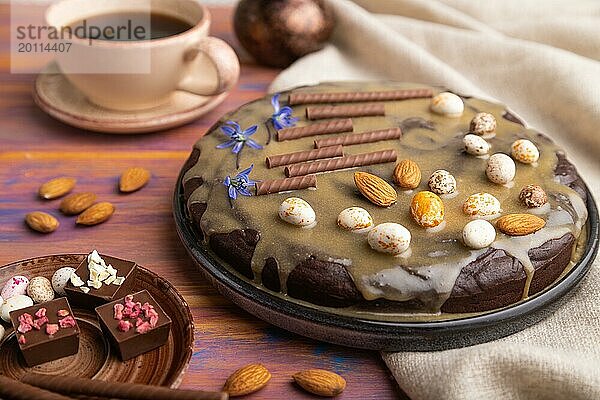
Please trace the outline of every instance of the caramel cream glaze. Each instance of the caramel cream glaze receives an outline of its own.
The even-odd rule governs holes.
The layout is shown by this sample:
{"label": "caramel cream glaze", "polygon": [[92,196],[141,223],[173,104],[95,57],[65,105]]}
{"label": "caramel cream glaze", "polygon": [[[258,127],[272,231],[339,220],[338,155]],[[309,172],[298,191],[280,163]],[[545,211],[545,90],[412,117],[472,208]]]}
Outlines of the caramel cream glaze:
{"label": "caramel cream glaze", "polygon": [[[570,232],[579,237],[587,217],[586,208],[581,198],[570,188],[557,182],[554,176],[558,147],[532,130],[503,118],[506,106],[472,98],[464,99],[465,111],[459,119],[431,113],[429,98],[385,102],[385,116],[353,118],[354,133],[400,126],[409,118],[420,118],[433,124],[433,130],[421,127],[404,128],[401,139],[344,147],[344,154],[355,154],[395,148],[399,160],[410,158],[419,165],[423,176],[420,186],[414,191],[404,191],[395,186],[398,193],[398,202],[389,208],[378,207],[360,195],[353,182],[353,173],[358,170],[374,174],[391,183],[395,162],[321,174],[317,178],[317,189],[249,197],[239,196],[231,209],[223,179],[255,164],[250,177],[255,180],[284,178],[283,167],[268,169],[265,162],[266,156],[313,149],[315,138],[332,137],[336,134],[279,142],[274,137],[268,145],[265,122],[274,111],[268,95],[224,116],[220,121],[235,120],[244,128],[258,124],[258,132],[251,137],[265,147],[261,151],[245,146],[240,156],[240,169],[236,170],[235,156],[230,149],[216,149],[217,145],[227,140],[217,124],[212,133],[199,140],[194,146],[201,150],[198,162],[184,175],[184,180],[201,176],[205,183],[193,192],[187,203],[202,202],[208,205],[200,223],[206,238],[212,234],[250,228],[259,231],[261,236],[252,259],[252,265],[258,285],[265,260],[272,255],[278,261],[283,295],[288,274],[300,262],[311,256],[344,264],[362,295],[369,300],[381,298],[397,301],[419,299],[434,313],[449,296],[461,269],[488,249],[470,250],[461,243],[461,231],[470,218],[462,212],[462,204],[469,195],[479,192],[490,193],[500,200],[503,214],[533,212],[547,220],[546,226],[536,233],[521,237],[510,237],[498,232],[492,248],[503,249],[521,261],[530,281],[534,271],[527,250]],[[512,142],[519,138],[527,138],[536,144],[541,153],[537,164],[529,165],[516,162],[516,177],[510,185],[502,186],[488,181],[485,172],[488,156],[476,157],[464,152],[462,139],[469,129],[469,122],[478,111],[494,114],[498,124],[495,136],[487,139],[491,146],[490,154],[501,152],[509,155]],[[339,212],[350,206],[364,207],[372,216],[375,223],[394,222],[404,225],[413,234],[409,251],[398,257],[376,252],[368,246],[366,236],[342,230],[336,223]],[[412,197],[417,191],[428,190],[427,181],[431,173],[442,168],[453,174],[457,182],[456,194],[442,196],[446,211],[445,222],[435,229],[423,229],[412,220],[409,209]],[[312,206],[317,216],[317,225],[307,230],[288,224],[278,217],[278,208],[283,200],[291,196],[302,198]],[[294,89],[298,91],[316,92],[389,90],[399,88],[426,88],[421,84],[362,83],[332,83]],[[529,210],[518,202],[519,191],[527,184],[539,184],[548,192],[549,204],[537,210]],[[306,106],[293,106],[293,115],[300,118],[297,126],[312,124],[305,117]],[[284,106],[288,93],[282,93],[280,100]],[[435,94],[441,92],[441,88],[432,88]],[[528,283],[522,297],[527,297]]]}

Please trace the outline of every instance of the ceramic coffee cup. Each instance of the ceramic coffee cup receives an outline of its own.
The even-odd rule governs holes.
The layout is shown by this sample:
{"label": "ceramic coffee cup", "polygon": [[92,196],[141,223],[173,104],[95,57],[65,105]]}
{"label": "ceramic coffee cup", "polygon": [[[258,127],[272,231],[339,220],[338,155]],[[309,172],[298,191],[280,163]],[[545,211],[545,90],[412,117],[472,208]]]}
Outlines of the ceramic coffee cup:
{"label": "ceramic coffee cup", "polygon": [[46,13],[46,23],[57,30],[81,20],[98,15],[125,12],[148,12],[150,6],[152,11],[180,19],[188,23],[193,27],[181,33],[157,39],[138,41],[114,41],[90,39],[72,36],[60,40],[71,43],[69,51],[57,54],[56,61],[68,80],[92,102],[106,108],[118,110],[140,110],[159,106],[168,102],[174,91],[181,90],[204,96],[216,95],[227,91],[235,85],[239,76],[239,61],[234,51],[223,41],[208,35],[211,18],[206,7],[194,0],[64,0],[50,6]]}

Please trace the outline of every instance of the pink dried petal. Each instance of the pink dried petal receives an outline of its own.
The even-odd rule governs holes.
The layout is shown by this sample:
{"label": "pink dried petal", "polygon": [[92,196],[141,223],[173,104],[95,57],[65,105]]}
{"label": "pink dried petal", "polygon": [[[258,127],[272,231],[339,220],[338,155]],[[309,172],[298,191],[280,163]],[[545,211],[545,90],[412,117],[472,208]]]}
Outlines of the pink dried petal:
{"label": "pink dried petal", "polygon": [[22,322],[19,324],[19,328],[18,326],[17,331],[24,334],[32,330],[32,326],[33,325]]}
{"label": "pink dried petal", "polygon": [[158,315],[154,315],[152,316],[151,316],[149,321],[152,328],[156,327],[159,317]]}
{"label": "pink dried petal", "polygon": [[130,295],[125,296],[124,303],[126,307],[132,308],[134,304],[133,301],[133,295],[130,294]]}
{"label": "pink dried petal", "polygon": [[142,309],[144,312],[145,317],[147,318],[158,313],[154,310],[154,306],[146,302],[142,307]]}
{"label": "pink dried petal", "polygon": [[144,323],[144,321],[140,318],[138,317],[135,324],[136,326],[137,327]]}
{"label": "pink dried petal", "polygon": [[58,324],[47,324],[46,327],[46,333],[51,336],[58,332],[59,328]]}
{"label": "pink dried petal", "polygon": [[33,318],[30,314],[26,313],[24,313],[18,317],[18,321],[21,323],[27,324],[29,325],[33,324]]}
{"label": "pink dried petal", "polygon": [[141,309],[136,309],[134,308],[129,315],[130,318],[135,319],[133,318],[137,318],[141,315],[142,311]]}
{"label": "pink dried petal", "polygon": [[74,318],[72,316],[68,316],[64,318],[59,320],[59,324],[61,328],[65,328],[74,327],[76,326],[76,322]]}
{"label": "pink dried petal", "polygon": [[124,306],[121,304],[118,303],[114,305],[114,319],[117,320],[122,320],[123,316],[123,312]]}
{"label": "pink dried petal", "polygon": [[117,327],[119,331],[123,332],[127,332],[131,329],[132,325],[129,321],[123,320],[119,321],[119,322]]}
{"label": "pink dried petal", "polygon": [[70,315],[70,313],[69,311],[65,309],[62,309],[57,311],[57,316],[60,317],[65,317],[69,315]]}
{"label": "pink dried petal", "polygon": [[136,332],[140,334],[144,334],[153,329],[149,322],[146,321],[136,328]]}
{"label": "pink dried petal", "polygon": [[24,335],[19,335],[18,339],[18,343],[22,345],[26,344],[27,342],[27,341]]}
{"label": "pink dried petal", "polygon": [[39,318],[44,317],[46,316],[46,312],[47,312],[46,308],[41,307],[35,314],[35,316]]}
{"label": "pink dried petal", "polygon": [[41,328],[44,324],[49,322],[48,318],[45,316],[42,317],[35,320],[34,321],[32,325],[34,329],[38,330],[42,329]]}

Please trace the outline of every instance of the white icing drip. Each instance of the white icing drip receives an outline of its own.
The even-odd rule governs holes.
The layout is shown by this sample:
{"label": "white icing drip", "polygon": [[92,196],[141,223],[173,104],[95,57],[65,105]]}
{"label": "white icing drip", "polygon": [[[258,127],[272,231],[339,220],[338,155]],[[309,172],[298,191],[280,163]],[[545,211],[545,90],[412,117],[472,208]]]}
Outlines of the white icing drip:
{"label": "white icing drip", "polygon": [[363,276],[356,282],[367,299],[372,300],[383,297],[390,300],[404,301],[416,298],[426,302],[431,301],[431,295],[435,294],[436,299],[433,308],[439,307],[449,296],[456,280],[462,268],[480,256],[486,250],[474,250],[459,263],[442,263],[420,267],[408,267],[400,265],[371,275]]}
{"label": "white icing drip", "polygon": [[528,212],[532,214],[539,215],[543,215],[547,214],[551,211],[551,207],[550,203],[545,203],[543,206],[535,208],[532,208],[528,209]]}

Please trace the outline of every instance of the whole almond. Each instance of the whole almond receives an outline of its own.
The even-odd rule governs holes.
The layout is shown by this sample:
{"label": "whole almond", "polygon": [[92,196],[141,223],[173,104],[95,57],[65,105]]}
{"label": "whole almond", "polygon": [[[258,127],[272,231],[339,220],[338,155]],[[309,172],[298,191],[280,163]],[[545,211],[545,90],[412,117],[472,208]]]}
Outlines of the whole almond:
{"label": "whole almond", "polygon": [[96,195],[91,192],[86,192],[84,193],[78,193],[72,194],[68,196],[63,199],[60,205],[60,211],[67,215],[73,215],[78,214],[88,208],[93,204],[96,199]]}
{"label": "whole almond", "polygon": [[132,167],[123,172],[120,178],[119,185],[120,191],[125,193],[137,191],[147,184],[151,176],[150,172],[144,168],[138,167]]}
{"label": "whole almond", "polygon": [[393,173],[393,179],[395,183],[399,186],[404,189],[414,189],[418,187],[421,181],[421,172],[419,166],[413,161],[409,159],[406,159],[399,162],[396,166]]}
{"label": "whole almond", "polygon": [[26,214],[25,220],[28,226],[32,229],[39,232],[44,233],[49,233],[54,231],[58,228],[59,224],[58,220],[53,216],[44,212],[36,211]]}
{"label": "whole almond", "polygon": [[354,182],[359,191],[372,203],[383,207],[387,207],[395,203],[397,199],[397,194],[394,188],[380,177],[364,172],[356,172],[354,175]]}
{"label": "whole almond", "polygon": [[294,381],[305,390],[316,395],[328,397],[332,397],[342,393],[346,386],[346,381],[340,375],[326,370],[318,369],[311,369],[294,374],[293,377]]}
{"label": "whole almond", "polygon": [[39,196],[45,199],[54,199],[62,196],[70,192],[74,187],[76,183],[76,179],[69,177],[60,177],[51,180],[47,182],[40,186],[39,191]]}
{"label": "whole almond", "polygon": [[109,219],[114,212],[115,208],[111,203],[107,202],[101,202],[95,204],[88,208],[82,213],[78,216],[76,220],[76,224],[85,225],[95,225],[104,222]]}
{"label": "whole almond", "polygon": [[235,371],[227,380],[223,388],[223,391],[228,393],[230,397],[241,396],[255,392],[263,388],[271,378],[270,372],[261,364],[250,364]]}
{"label": "whole almond", "polygon": [[500,231],[510,236],[522,236],[531,234],[543,228],[546,224],[545,220],[535,215],[522,213],[524,214],[510,214],[503,216],[496,221],[496,225]]}

